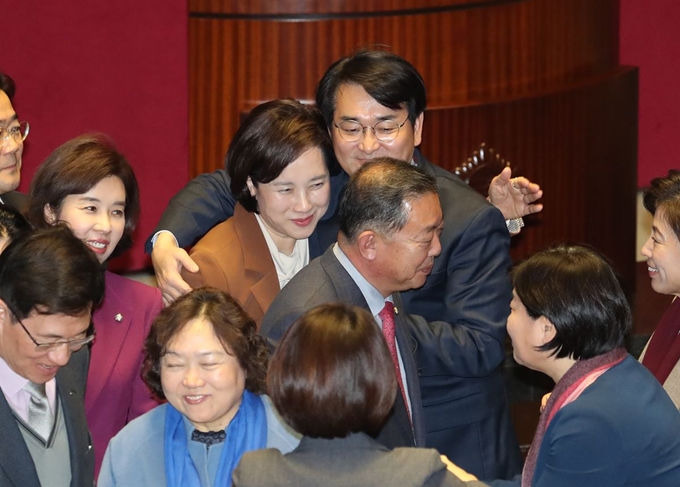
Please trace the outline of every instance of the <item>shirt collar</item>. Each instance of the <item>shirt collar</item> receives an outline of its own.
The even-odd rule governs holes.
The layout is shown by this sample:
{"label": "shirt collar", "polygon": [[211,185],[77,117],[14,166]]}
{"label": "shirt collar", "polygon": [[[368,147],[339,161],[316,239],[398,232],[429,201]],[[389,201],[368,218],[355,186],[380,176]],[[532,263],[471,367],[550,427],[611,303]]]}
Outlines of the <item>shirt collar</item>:
{"label": "shirt collar", "polygon": [[333,247],[334,254],[340,263],[350,276],[360,290],[369,307],[370,311],[373,316],[377,316],[383,309],[386,301],[393,301],[391,294],[388,298],[384,298],[380,292],[362,276],[336,242]]}

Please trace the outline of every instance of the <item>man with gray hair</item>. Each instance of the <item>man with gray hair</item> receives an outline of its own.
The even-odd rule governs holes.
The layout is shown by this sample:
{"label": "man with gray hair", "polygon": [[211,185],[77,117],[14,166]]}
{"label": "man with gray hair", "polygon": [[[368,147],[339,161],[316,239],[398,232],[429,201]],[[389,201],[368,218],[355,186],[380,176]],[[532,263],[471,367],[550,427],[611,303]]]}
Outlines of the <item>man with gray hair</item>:
{"label": "man with gray hair", "polygon": [[261,331],[273,349],[289,326],[306,311],[320,304],[337,301],[362,307],[370,311],[383,331],[395,365],[399,386],[394,408],[376,440],[391,448],[402,446],[425,446],[425,434],[417,371],[408,321],[399,292],[422,286],[433,267],[434,259],[441,251],[439,237],[443,222],[435,178],[408,163],[389,158],[380,158],[365,164],[351,176],[341,200],[339,210],[340,230],[337,243],[299,272],[282,290],[265,315]]}

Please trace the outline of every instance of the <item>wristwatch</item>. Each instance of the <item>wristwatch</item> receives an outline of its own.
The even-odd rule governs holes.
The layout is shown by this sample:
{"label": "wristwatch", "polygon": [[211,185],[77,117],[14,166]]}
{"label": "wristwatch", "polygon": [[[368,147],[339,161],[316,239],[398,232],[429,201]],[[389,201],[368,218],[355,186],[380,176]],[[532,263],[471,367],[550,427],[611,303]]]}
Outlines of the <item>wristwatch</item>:
{"label": "wristwatch", "polygon": [[519,218],[505,220],[506,225],[510,234],[515,235],[519,234],[521,230],[525,225],[523,220],[521,217]]}

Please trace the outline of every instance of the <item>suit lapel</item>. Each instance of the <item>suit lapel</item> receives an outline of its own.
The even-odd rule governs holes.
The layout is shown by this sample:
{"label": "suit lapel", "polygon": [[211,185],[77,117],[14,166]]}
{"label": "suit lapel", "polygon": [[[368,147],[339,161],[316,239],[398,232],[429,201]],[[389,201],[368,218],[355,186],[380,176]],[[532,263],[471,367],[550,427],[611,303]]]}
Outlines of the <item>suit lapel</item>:
{"label": "suit lapel", "polygon": [[[378,438],[388,447],[403,446],[424,445],[424,437],[414,436],[414,429],[417,434],[422,434],[423,429],[416,421],[420,421],[422,409],[419,392],[419,386],[415,364],[413,357],[412,342],[405,331],[403,322],[395,318],[396,328],[395,332],[400,352],[405,369],[405,374],[408,386],[413,417],[409,418],[405,403],[400,393],[397,396],[393,412]],[[329,281],[334,285],[338,301],[359,306],[369,311],[369,306],[359,288],[349,274],[335,256],[331,246],[320,259],[320,263],[329,277]],[[399,437],[389,430],[391,422],[400,432]],[[403,306],[399,297],[397,306],[400,310]],[[413,428],[411,423],[413,419]]]}
{"label": "suit lapel", "polygon": [[247,212],[241,205],[237,203],[233,219],[234,230],[243,248],[248,250],[243,252],[244,264],[244,271],[261,277],[250,285],[251,293],[260,307],[263,316],[280,289],[277,273],[270,253],[261,229],[254,214]]}
{"label": "suit lapel", "polygon": [[333,248],[331,245],[321,257],[319,262],[326,273],[329,277],[329,282],[333,284],[338,300],[343,303],[355,305],[363,308],[369,311],[369,307],[361,291],[352,278],[335,256],[333,252]]}
{"label": "suit lapel", "polygon": [[417,347],[417,343],[409,333],[406,323],[406,315],[400,293],[394,293],[393,298],[395,306],[399,311],[395,316],[396,331],[397,341],[405,371],[404,370],[409,389],[408,393],[411,406],[411,417],[416,446],[421,447],[425,447],[425,434],[424,419],[422,416],[422,403],[421,399],[417,365],[415,359],[415,352]]}
{"label": "suit lapel", "polygon": [[60,369],[56,376],[58,396],[61,400],[62,410],[68,437],[71,466],[71,486],[78,486],[91,484],[94,479],[94,459],[84,409],[84,395],[87,365],[89,360],[89,351],[86,347],[80,351],[72,354],[68,365]]}
{"label": "suit lapel", "polygon": [[40,487],[40,483],[29,451],[22,436],[11,408],[7,402],[4,395],[0,391],[0,467],[3,473],[10,481],[12,487]]}
{"label": "suit lapel", "polygon": [[114,371],[130,328],[134,311],[129,305],[123,302],[112,285],[107,271],[106,280],[105,300],[102,307],[95,313],[93,319],[97,335],[95,344],[93,345],[87,383],[88,387],[86,401],[86,410],[88,411],[95,405],[98,398]]}

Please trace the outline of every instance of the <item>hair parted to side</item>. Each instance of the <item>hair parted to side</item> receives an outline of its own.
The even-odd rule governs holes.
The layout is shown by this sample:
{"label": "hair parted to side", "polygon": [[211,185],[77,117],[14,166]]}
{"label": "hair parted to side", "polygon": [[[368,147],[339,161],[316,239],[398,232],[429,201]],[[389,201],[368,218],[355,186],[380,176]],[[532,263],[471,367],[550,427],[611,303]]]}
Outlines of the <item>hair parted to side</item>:
{"label": "hair parted to side", "polygon": [[331,438],[344,437],[353,432],[363,432],[376,436],[394,404],[397,388],[396,373],[382,333],[369,313],[360,308],[339,303],[320,305],[304,313],[287,331],[272,357],[267,378],[267,389],[273,403],[286,422],[301,434],[312,437]]}
{"label": "hair parted to side", "polygon": [[316,103],[322,113],[327,128],[332,127],[338,91],[342,85],[359,85],[373,98],[385,107],[395,110],[402,108],[407,108],[409,121],[413,124],[417,118],[426,109],[426,96],[425,83],[415,67],[403,58],[388,51],[375,49],[362,49],[352,55],[336,61],[326,72],[318,84],[316,94]]}
{"label": "hair parted to side", "polygon": [[387,236],[402,229],[409,219],[408,201],[432,193],[437,194],[437,186],[435,178],[407,162],[385,157],[375,159],[365,164],[351,176],[340,199],[338,214],[340,225],[340,232],[349,243],[353,243],[363,230],[372,230]]}
{"label": "hair parted to side", "polygon": [[8,75],[0,71],[0,90],[4,92],[7,96],[11,103],[16,91],[16,85],[13,79]]}
{"label": "hair parted to side", "polygon": [[653,215],[660,211],[661,216],[671,228],[675,234],[676,238],[680,239],[680,170],[670,170],[667,176],[656,178],[651,181],[650,186],[644,193],[643,199],[643,203],[646,209]]}
{"label": "hair parted to side", "polygon": [[34,312],[47,315],[58,314],[77,316],[97,309],[103,300],[104,294],[104,271],[93,252],[67,228],[60,224],[49,228],[20,233],[13,238],[0,256],[0,296],[18,320],[22,320]]}
{"label": "hair parted to side", "polygon": [[201,287],[194,290],[178,299],[171,305],[163,309],[154,321],[145,343],[145,356],[142,368],[142,376],[152,392],[161,399],[165,399],[161,384],[160,363],[169,345],[180,333],[189,322],[201,318],[210,323],[216,336],[224,347],[225,351],[237,359],[246,376],[245,388],[251,392],[258,394],[264,393],[266,386],[266,373],[268,358],[268,350],[262,337],[257,334],[257,326],[236,300],[222,291],[211,287]]}
{"label": "hair parted to side", "polygon": [[601,254],[589,248],[578,245],[563,244],[559,246],[540,251],[519,264],[512,272],[514,290],[526,309],[529,316],[534,319],[544,316],[555,326],[556,336],[537,350],[550,351],[557,358],[570,357],[576,360],[592,358],[625,345],[625,337],[629,333],[632,323],[630,307],[619,278],[612,267]]}
{"label": "hair parted to side", "polygon": [[14,208],[0,203],[0,238],[5,238],[9,240],[20,234],[31,230],[32,226],[22,214]]}
{"label": "hair parted to side", "polygon": [[248,177],[255,186],[268,183],[279,177],[283,170],[310,149],[319,148],[331,175],[338,171],[329,134],[324,125],[322,117],[316,107],[305,105],[293,99],[281,99],[267,102],[256,107],[251,111],[234,136],[228,150],[225,163],[227,172],[231,180],[230,187],[232,194],[247,211],[257,212],[257,201],[250,193],[247,184]]}
{"label": "hair parted to side", "polygon": [[132,234],[138,222],[140,212],[139,189],[132,167],[107,136],[100,134],[85,134],[68,141],[53,151],[39,167],[30,185],[29,195],[28,218],[37,228],[44,228],[50,224],[45,221],[44,210],[47,204],[57,216],[67,195],[84,194],[106,177],[118,177],[122,182],[125,189],[125,229],[122,238],[112,253],[111,257],[118,256],[132,246]]}

